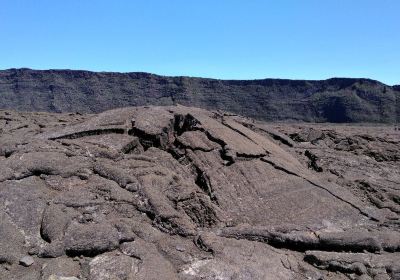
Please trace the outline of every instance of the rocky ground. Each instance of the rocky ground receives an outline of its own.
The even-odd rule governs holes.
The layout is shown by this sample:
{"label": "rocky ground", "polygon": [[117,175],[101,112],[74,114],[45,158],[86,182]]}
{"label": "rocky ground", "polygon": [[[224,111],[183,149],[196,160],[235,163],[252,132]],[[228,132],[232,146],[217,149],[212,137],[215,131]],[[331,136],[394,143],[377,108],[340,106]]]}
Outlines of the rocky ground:
{"label": "rocky ground", "polygon": [[0,111],[0,279],[90,280],[115,279],[367,279],[400,279],[400,132],[389,126],[262,123],[230,114],[180,106],[165,107],[133,107],[113,110],[95,115],[36,113]]}

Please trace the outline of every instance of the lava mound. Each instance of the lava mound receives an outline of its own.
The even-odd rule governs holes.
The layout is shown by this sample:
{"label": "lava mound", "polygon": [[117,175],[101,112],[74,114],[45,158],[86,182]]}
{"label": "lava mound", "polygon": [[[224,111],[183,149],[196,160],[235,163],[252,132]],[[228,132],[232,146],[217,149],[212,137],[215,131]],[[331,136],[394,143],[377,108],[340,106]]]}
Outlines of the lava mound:
{"label": "lava mound", "polygon": [[382,227],[387,217],[385,210],[375,207],[352,192],[304,164],[287,148],[295,144],[291,139],[274,132],[265,133],[250,120],[225,113],[180,106],[164,107],[130,107],[108,111],[95,115],[1,112],[0,161],[0,279],[100,279],[346,279],[350,277],[364,279],[388,279],[400,276],[400,234],[397,226]]}

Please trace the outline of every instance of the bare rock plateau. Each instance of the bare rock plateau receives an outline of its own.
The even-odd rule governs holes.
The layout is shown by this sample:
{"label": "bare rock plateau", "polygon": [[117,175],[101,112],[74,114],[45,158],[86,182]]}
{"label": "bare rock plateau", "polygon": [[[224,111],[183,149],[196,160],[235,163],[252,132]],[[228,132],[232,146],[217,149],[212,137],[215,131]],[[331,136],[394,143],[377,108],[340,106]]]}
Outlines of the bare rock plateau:
{"label": "bare rock plateau", "polygon": [[400,132],[390,125],[355,125],[268,123],[222,112],[181,106],[118,108],[98,114],[20,112],[0,110],[0,279],[68,280],[201,279],[400,279]]}

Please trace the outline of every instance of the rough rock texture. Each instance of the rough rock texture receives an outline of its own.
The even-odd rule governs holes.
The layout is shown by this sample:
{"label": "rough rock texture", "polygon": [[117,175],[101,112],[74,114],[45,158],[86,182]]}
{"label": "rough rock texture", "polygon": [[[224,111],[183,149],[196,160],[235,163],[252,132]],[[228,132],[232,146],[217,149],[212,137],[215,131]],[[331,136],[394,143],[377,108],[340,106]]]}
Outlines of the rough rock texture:
{"label": "rough rock texture", "polygon": [[262,120],[299,120],[311,122],[385,122],[389,123],[400,122],[400,87],[391,87],[374,80],[337,78],[319,81],[273,79],[253,80],[221,80],[185,77],[167,77],[144,73],[116,73],[62,70],[48,70],[44,71],[25,69],[8,69],[0,72],[0,109],[35,111],[96,113],[115,108],[130,106],[157,105],[181,105],[229,111],[237,114]]}
{"label": "rough rock texture", "polygon": [[[96,115],[0,112],[0,279],[7,279],[208,279],[400,279],[400,134],[390,126],[328,126],[304,124],[268,124],[229,114],[181,106],[163,107],[130,107],[108,111]],[[29,267],[20,262],[24,258],[30,262]]]}

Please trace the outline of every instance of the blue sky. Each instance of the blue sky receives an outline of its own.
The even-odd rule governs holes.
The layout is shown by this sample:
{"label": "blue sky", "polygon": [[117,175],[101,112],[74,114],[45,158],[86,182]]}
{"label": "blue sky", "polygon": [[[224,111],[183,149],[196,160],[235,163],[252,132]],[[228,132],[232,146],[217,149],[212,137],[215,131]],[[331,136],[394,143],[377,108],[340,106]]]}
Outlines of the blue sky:
{"label": "blue sky", "polygon": [[379,80],[388,84],[400,84],[400,1],[396,0],[218,0],[108,0],[0,0],[0,69],[27,67],[37,69],[84,69],[98,71],[114,71],[127,72],[142,71],[165,75],[181,75],[233,79],[281,78],[302,79],[323,79],[331,77],[366,77]]}

